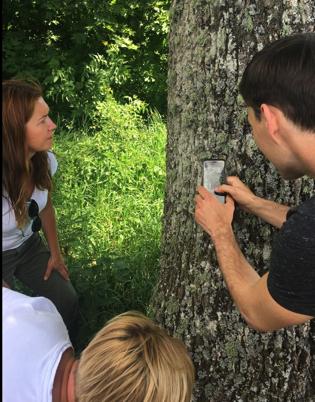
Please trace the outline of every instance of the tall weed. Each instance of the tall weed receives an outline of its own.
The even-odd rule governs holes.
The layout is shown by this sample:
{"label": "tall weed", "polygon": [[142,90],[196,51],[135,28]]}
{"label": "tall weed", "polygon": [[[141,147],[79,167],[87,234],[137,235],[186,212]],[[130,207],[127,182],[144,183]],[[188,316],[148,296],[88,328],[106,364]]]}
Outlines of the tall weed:
{"label": "tall weed", "polygon": [[94,121],[98,120],[97,127],[85,127],[81,132],[67,131],[56,132],[54,149],[59,163],[59,167],[55,177],[55,185],[53,197],[58,223],[60,242],[75,286],[79,294],[82,320],[78,339],[82,344],[112,316],[121,312],[132,309],[145,311],[158,273],[161,221],[164,193],[165,171],[165,160],[164,153],[166,133],[165,124],[157,113],[152,113],[149,123],[145,123],[140,116],[142,105],[138,102],[131,102],[127,105],[120,105],[111,97],[106,103],[99,102]]}

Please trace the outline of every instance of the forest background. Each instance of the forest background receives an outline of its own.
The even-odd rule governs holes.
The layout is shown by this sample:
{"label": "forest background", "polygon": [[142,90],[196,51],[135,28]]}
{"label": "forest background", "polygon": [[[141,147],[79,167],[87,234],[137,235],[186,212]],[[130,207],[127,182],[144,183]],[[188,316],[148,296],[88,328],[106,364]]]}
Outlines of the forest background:
{"label": "forest background", "polygon": [[43,86],[45,99],[50,107],[50,114],[57,124],[53,149],[57,156],[59,167],[54,180],[53,200],[58,222],[60,244],[75,287],[79,293],[81,312],[78,345],[79,351],[101,326],[112,316],[131,309],[146,312],[159,269],[161,221],[163,210],[165,175],[165,155],[167,95],[167,68],[169,17],[169,1],[163,0],[132,1],[118,0],[105,1],[89,0],[68,1],[54,0],[3,0],[3,80],[15,77],[35,79]]}

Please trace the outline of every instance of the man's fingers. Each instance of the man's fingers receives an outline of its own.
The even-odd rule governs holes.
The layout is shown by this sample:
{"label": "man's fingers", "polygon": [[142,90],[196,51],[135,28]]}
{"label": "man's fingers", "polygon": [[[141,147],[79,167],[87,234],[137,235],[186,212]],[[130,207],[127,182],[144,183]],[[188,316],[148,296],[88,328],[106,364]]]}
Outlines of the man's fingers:
{"label": "man's fingers", "polygon": [[199,193],[200,194],[202,198],[204,198],[208,195],[210,194],[208,190],[203,186],[198,186],[197,189],[197,193]]}
{"label": "man's fingers", "polygon": [[235,203],[233,199],[230,195],[227,195],[226,197],[226,201],[225,203],[227,207],[232,208],[234,209],[235,205]]}
{"label": "man's fingers", "polygon": [[232,186],[224,184],[222,185],[221,185],[215,189],[215,192],[222,193],[227,193],[233,195],[231,194],[235,193],[235,189]]}
{"label": "man's fingers", "polygon": [[208,191],[204,186],[198,186],[197,189],[197,193],[199,193],[200,197],[203,199],[211,199],[215,198],[213,194]]}
{"label": "man's fingers", "polygon": [[232,185],[243,184],[243,182],[236,176],[228,176],[226,179],[227,184]]}
{"label": "man's fingers", "polygon": [[198,194],[196,194],[194,198],[195,203],[198,204],[198,203],[201,199],[200,195]]}

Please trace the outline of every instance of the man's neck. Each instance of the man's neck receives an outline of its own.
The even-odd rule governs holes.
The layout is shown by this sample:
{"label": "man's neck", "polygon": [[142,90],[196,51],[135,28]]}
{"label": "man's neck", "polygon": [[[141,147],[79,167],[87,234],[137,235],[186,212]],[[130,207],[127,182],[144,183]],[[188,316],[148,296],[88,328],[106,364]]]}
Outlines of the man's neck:
{"label": "man's neck", "polygon": [[307,133],[303,133],[303,138],[301,138],[301,141],[303,145],[301,148],[300,155],[299,155],[304,164],[306,173],[309,177],[315,178],[315,157],[314,159],[315,151],[315,133],[313,132],[309,132]]}
{"label": "man's neck", "polygon": [[295,125],[291,121],[286,120],[283,126],[283,130],[287,145],[290,149],[295,159],[300,165],[305,175],[315,178],[315,161],[314,157],[315,151],[315,132],[312,131],[302,130]]}
{"label": "man's neck", "polygon": [[52,399],[53,402],[75,402],[75,372],[77,367],[78,361],[74,357],[74,353],[72,348],[68,348],[63,354],[59,363],[56,373],[53,386]]}

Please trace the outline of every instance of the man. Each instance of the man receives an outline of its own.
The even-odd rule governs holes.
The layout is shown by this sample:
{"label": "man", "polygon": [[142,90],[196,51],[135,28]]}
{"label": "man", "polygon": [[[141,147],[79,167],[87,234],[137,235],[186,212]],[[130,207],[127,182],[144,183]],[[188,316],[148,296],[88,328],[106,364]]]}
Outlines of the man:
{"label": "man", "polygon": [[[220,268],[232,298],[249,326],[260,331],[270,331],[296,324],[302,324],[315,316],[315,196],[294,209],[257,197],[236,177],[228,177],[227,182],[215,190],[227,194],[226,203],[221,205],[203,186],[197,188],[195,216],[196,221],[211,237],[215,247]],[[272,162],[284,179],[295,179],[305,175],[315,178],[315,33],[305,33],[283,38],[267,46],[256,54],[245,70],[240,86],[240,91],[248,108],[248,117],[256,144],[268,160]],[[280,229],[273,245],[268,273],[260,277],[246,259],[237,243],[231,226],[235,202],[244,210],[257,216]]]}
{"label": "man", "polygon": [[3,402],[93,402],[97,401],[108,402],[189,402],[191,398],[194,375],[193,365],[184,345],[179,339],[172,338],[166,332],[140,313],[132,312],[122,314],[109,321],[96,335],[82,353],[80,360],[75,359],[67,330],[61,316],[52,302],[45,297],[30,297],[4,287],[3,289]]}

